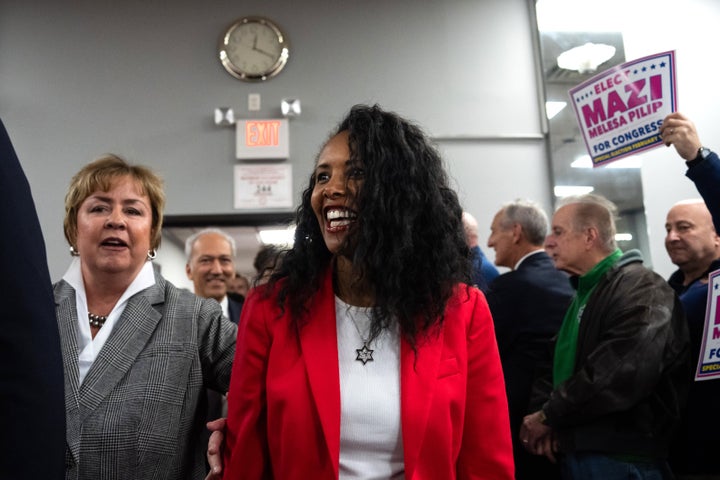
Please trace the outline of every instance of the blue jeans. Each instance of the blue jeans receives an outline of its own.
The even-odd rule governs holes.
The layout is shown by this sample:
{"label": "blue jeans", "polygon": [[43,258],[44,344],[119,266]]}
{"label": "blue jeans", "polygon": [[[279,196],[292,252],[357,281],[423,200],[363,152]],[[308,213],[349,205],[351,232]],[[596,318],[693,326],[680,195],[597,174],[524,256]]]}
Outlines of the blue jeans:
{"label": "blue jeans", "polygon": [[663,461],[653,462],[632,462],[620,460],[605,455],[589,453],[577,453],[562,456],[560,462],[562,480],[668,480],[673,478],[667,463]]}

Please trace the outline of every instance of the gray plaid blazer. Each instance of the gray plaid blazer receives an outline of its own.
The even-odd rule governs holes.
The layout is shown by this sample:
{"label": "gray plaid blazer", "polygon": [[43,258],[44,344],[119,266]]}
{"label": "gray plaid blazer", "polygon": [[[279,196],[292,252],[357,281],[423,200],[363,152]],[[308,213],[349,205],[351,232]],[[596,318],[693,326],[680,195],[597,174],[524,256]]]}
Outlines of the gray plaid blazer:
{"label": "gray plaid blazer", "polygon": [[205,476],[205,446],[200,444],[201,432],[205,428],[206,388],[226,392],[228,388],[238,326],[223,317],[218,303],[177,288],[156,273],[156,284],[131,297],[122,315],[80,386],[79,384],[76,299],[74,289],[63,280],[54,285],[56,312],[60,333],[65,376],[66,430],[66,480],[100,480],[201,479]]}

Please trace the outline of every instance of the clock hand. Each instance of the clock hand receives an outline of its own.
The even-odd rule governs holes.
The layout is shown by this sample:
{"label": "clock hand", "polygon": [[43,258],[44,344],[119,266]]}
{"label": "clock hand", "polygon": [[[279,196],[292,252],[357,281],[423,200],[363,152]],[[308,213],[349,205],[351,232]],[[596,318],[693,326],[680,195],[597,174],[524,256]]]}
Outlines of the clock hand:
{"label": "clock hand", "polygon": [[275,57],[274,55],[261,49],[255,48],[254,49],[254,50],[269,57],[269,58],[274,59]]}
{"label": "clock hand", "polygon": [[254,36],[254,37],[252,49],[255,50],[257,50],[256,45],[257,47],[257,35]]}

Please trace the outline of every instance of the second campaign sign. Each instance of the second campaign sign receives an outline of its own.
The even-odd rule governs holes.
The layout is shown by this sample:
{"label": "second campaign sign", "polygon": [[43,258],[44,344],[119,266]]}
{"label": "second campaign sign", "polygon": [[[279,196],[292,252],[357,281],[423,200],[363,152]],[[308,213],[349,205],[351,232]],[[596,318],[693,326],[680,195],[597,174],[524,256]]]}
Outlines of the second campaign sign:
{"label": "second campaign sign", "polygon": [[608,70],[569,91],[588,152],[596,167],[662,144],[659,131],[663,118],[676,110],[676,96],[674,51],[669,51],[625,63]]}

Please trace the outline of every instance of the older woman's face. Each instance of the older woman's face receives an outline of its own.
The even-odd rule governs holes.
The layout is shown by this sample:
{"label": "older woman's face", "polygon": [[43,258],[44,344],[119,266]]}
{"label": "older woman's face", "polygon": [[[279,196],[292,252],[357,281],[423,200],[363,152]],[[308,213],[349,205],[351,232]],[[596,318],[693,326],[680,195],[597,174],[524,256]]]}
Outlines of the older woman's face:
{"label": "older woman's face", "polygon": [[114,179],[108,192],[96,191],[85,199],[78,210],[77,219],[77,248],[84,268],[94,273],[107,273],[126,274],[131,281],[142,267],[149,251],[152,226],[152,212],[151,203],[148,196],[143,194],[136,181],[127,175]]}
{"label": "older woman's face", "polygon": [[364,173],[360,165],[355,164],[351,161],[348,141],[349,137],[348,131],[344,131],[331,138],[321,152],[314,172],[315,182],[311,197],[311,204],[319,224],[327,248],[333,253],[338,253],[352,224],[356,221],[358,212],[353,208],[353,201],[362,185]]}

